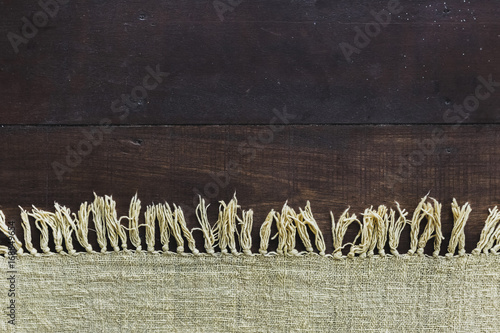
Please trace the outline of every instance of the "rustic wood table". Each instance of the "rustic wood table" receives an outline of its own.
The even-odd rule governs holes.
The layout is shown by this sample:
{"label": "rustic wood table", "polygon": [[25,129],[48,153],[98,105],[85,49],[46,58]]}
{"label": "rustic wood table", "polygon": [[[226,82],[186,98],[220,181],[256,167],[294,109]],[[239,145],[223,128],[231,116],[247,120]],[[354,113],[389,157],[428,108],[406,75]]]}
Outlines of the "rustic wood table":
{"label": "rustic wood table", "polygon": [[[82,201],[93,201],[93,192],[113,195],[120,215],[127,215],[130,198],[137,192],[144,204],[167,201],[182,204],[190,227],[197,226],[194,210],[199,193],[212,203],[209,209],[210,223],[216,222],[218,200],[229,200],[236,190],[241,207],[255,209],[254,236],[270,208],[280,209],[286,199],[294,207],[303,207],[308,199],[325,236],[328,251],[332,251],[329,210],[337,216],[348,206],[358,214],[371,205],[385,204],[394,207],[394,199],[411,213],[421,197],[428,193],[443,203],[443,233],[448,240],[452,226],[451,201],[455,197],[460,205],[469,201],[473,210],[466,228],[468,253],[474,248],[489,210],[500,201],[500,70],[500,8],[497,1],[487,0],[477,3],[458,1],[312,1],[217,0],[201,1],[86,1],[46,0],[39,3],[31,1],[1,1],[0,76],[0,152],[0,209],[21,228],[18,205],[52,210],[54,201],[76,210]],[[408,248],[409,228],[402,235],[401,252]],[[357,231],[354,227],[345,238],[352,239]],[[33,229],[35,246],[40,242]],[[88,236],[95,243],[95,233]]]}

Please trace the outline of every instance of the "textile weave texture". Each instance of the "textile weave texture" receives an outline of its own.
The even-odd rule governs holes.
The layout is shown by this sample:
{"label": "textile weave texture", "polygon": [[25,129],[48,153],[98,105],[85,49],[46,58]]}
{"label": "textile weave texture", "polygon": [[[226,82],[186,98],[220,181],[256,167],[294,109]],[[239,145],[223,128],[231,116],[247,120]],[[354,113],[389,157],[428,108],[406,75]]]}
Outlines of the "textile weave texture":
{"label": "textile weave texture", "polygon": [[[0,331],[35,332],[301,332],[328,331],[347,332],[351,331],[400,332],[498,332],[500,325],[500,256],[482,254],[448,258],[410,255],[344,259],[339,260],[314,254],[300,256],[278,255],[190,255],[110,252],[105,254],[94,254],[34,256],[18,256],[16,263],[16,326],[7,324],[5,300],[2,306],[6,315],[0,323]],[[9,284],[5,277],[0,284],[0,295],[7,295]],[[7,259],[2,257],[0,261],[3,273],[8,271]]]}
{"label": "textile weave texture", "polygon": [[[500,332],[500,209],[491,208],[476,246],[468,254],[465,248],[465,228],[471,209],[468,203],[460,205],[455,199],[451,204],[454,220],[452,232],[448,238],[443,236],[441,218],[442,204],[435,199],[424,196],[411,215],[396,202],[395,210],[384,205],[368,208],[358,217],[347,209],[337,218],[331,212],[332,253],[327,252],[323,233],[313,214],[310,202],[297,211],[285,202],[280,211],[271,210],[260,226],[258,238],[253,232],[253,209],[242,209],[235,196],[227,203],[221,201],[217,221],[209,223],[206,202],[201,198],[195,214],[200,228],[189,229],[181,207],[167,203],[150,204],[144,211],[136,194],[131,200],[128,214],[119,217],[113,197],[94,194],[94,202],[82,203],[77,213],[54,202],[54,212],[33,208],[29,211],[21,208],[22,241],[16,236],[15,223],[0,212],[0,232],[8,237],[10,244],[0,245],[0,270],[6,276],[0,280],[0,291],[4,321],[0,321],[0,332],[351,332],[364,331],[387,332]],[[406,225],[410,228],[410,244],[407,254],[399,254],[400,236]],[[357,226],[359,231],[352,243],[344,239],[348,228]],[[203,233],[203,245],[195,241],[194,231]],[[97,245],[89,242],[89,231],[95,234]],[[432,247],[432,256],[424,254],[427,243]],[[279,243],[270,247],[270,241],[276,237]],[[296,246],[299,241],[305,250],[300,252]],[[33,237],[39,237],[39,244],[33,243]],[[447,252],[442,257],[443,241]]]}

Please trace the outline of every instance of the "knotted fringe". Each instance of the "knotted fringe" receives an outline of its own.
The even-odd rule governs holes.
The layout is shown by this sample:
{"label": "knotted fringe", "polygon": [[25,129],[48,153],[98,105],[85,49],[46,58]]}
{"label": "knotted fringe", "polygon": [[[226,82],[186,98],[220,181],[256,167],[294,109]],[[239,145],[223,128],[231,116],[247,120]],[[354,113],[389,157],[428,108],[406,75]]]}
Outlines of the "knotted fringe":
{"label": "knotted fringe", "polygon": [[376,234],[374,234],[375,225],[374,224],[372,206],[364,211],[363,216],[363,221],[361,229],[361,237],[360,244],[353,244],[348,254],[348,257],[351,258],[355,256],[355,254],[359,254],[359,256],[363,258],[367,256],[367,252],[371,256],[376,245],[377,239]]}
{"label": "knotted fringe", "polygon": [[465,225],[468,219],[471,210],[469,203],[465,203],[460,209],[456,200],[457,199],[453,199],[452,206],[452,210],[454,218],[454,225],[449,243],[447,257],[453,256],[458,245],[458,252],[459,256],[465,256]]}
{"label": "knotted fringe", "polygon": [[[142,250],[141,241],[139,234],[139,220],[141,208],[141,202],[138,198],[136,194],[131,200],[129,211],[129,234],[130,240],[132,244],[138,252]],[[160,231],[162,227],[162,225],[160,222]]]}
{"label": "knotted fringe", "polygon": [[[350,208],[347,208],[342,214],[336,224],[333,212],[330,212],[332,223],[332,234],[334,251],[333,254],[334,258],[338,259],[342,258],[342,250],[345,246],[354,244],[361,234],[362,228],[361,222],[357,219],[356,214],[350,216],[348,212]],[[361,227],[353,242],[342,245],[344,237],[346,233],[349,226],[355,222]]]}
{"label": "knotted fringe", "polygon": [[482,252],[486,254],[489,251],[496,254],[500,247],[500,213],[495,205],[495,207],[489,210],[490,213],[485,223],[485,226],[481,232],[480,239],[476,247],[472,252],[474,254],[478,254]]}
{"label": "knotted fringe", "polygon": [[296,227],[293,218],[297,216],[294,210],[285,203],[282,209],[281,214],[277,212],[275,216],[278,232],[272,239],[278,236],[278,247],[276,252],[279,254],[289,253],[290,254],[298,254],[298,252],[295,248],[296,240]]}
{"label": "knotted fringe", "polygon": [[150,252],[154,252],[155,240],[155,233],[156,211],[156,207],[153,205],[146,207],[146,211],[144,214],[146,225],[146,237],[147,251]]}
{"label": "knotted fringe", "polygon": [[[47,212],[40,210],[33,206],[32,213],[28,213],[28,216],[32,216],[35,220],[35,225],[40,232],[40,247],[43,253],[47,254],[51,253],[49,246],[48,247],[49,241],[49,225],[53,227],[54,223],[53,213]],[[60,244],[58,238],[58,234],[54,231],[54,242],[56,247],[56,251],[60,252],[62,248],[57,246]]]}
{"label": "knotted fringe", "polygon": [[[27,212],[21,207],[19,205],[19,207],[21,211],[21,222],[24,233],[24,237],[26,249],[28,250],[30,254],[35,255],[37,254],[37,251],[32,244],[31,229]],[[3,212],[1,215],[3,216]]]}
{"label": "knotted fringe", "polygon": [[[166,206],[158,203],[155,207],[156,211],[156,215],[158,222],[160,234],[160,241],[162,245],[162,252],[169,252],[169,245],[171,233],[170,230],[170,225],[174,222],[170,222],[173,216],[169,215],[169,211]],[[148,245],[148,251],[153,253],[154,248],[150,249]],[[137,231],[139,226],[138,221],[133,224],[138,226],[136,228]],[[148,227],[149,228],[154,228],[154,223]],[[133,234],[139,236],[138,232],[133,232],[135,233]],[[140,238],[138,241],[140,245]]]}
{"label": "knotted fringe", "polygon": [[105,196],[105,207],[106,225],[108,233],[108,237],[112,246],[114,251],[118,253],[119,249],[118,243],[121,241],[121,246],[123,250],[127,250],[127,239],[124,226],[122,226],[120,222],[123,217],[119,219],[117,217],[116,206],[116,202],[109,196]]}
{"label": "knotted fringe", "polygon": [[181,208],[174,205],[175,209],[174,213],[175,219],[179,226],[181,230],[183,235],[186,239],[188,243],[189,248],[193,254],[198,254],[199,252],[196,248],[195,241],[190,230],[187,228],[187,224],[182,210]]}
{"label": "knotted fringe", "polygon": [[106,216],[104,199],[103,197],[99,197],[94,193],[95,198],[94,201],[91,205],[92,209],[94,225],[97,237],[97,241],[101,249],[101,252],[104,253],[107,251],[107,241],[105,231],[105,224]]}
{"label": "knotted fringe", "polygon": [[322,233],[316,221],[313,216],[311,209],[310,203],[308,200],[305,209],[303,210],[299,207],[300,213],[295,219],[297,228],[299,231],[299,235],[306,248],[307,252],[313,252],[314,250],[311,244],[311,242],[307,233],[307,227],[309,227],[310,231],[314,234],[315,238],[315,244],[318,250],[320,255],[325,255],[326,246],[324,240]]}
{"label": "knotted fringe", "polygon": [[[199,195],[200,204],[196,207],[196,214],[198,221],[202,228],[199,230],[202,230],[204,238],[204,246],[207,253],[211,254],[215,254],[214,247],[217,240],[216,235],[208,220],[207,214],[207,210],[208,206],[205,205],[205,200]],[[251,230],[251,223],[250,228]],[[251,238],[250,241],[251,243]]]}
{"label": "knotted fringe", "polygon": [[218,235],[219,245],[222,253],[228,253],[227,247],[233,254],[237,254],[235,234],[236,232],[236,220],[242,221],[237,215],[237,209],[241,207],[238,206],[236,196],[234,196],[227,205],[222,201],[220,203],[218,219],[214,227],[215,231]]}
{"label": "knotted fringe", "polygon": [[[77,213],[71,213],[70,208],[54,203],[54,212],[43,211],[33,206],[30,212],[21,207],[21,223],[24,234],[24,247],[30,255],[40,255],[33,245],[31,235],[31,218],[40,233],[40,250],[45,254],[54,254],[49,247],[49,235],[51,232],[55,253],[77,255],[73,242],[75,238],[87,253],[96,253],[88,241],[89,223],[93,223],[100,252],[108,254],[108,243],[114,252],[129,251],[127,247],[128,237],[135,251],[142,251],[141,233],[143,229],[148,253],[185,254],[185,242],[193,255],[200,255],[192,231],[199,230],[203,233],[205,251],[210,255],[217,255],[215,252],[252,255],[253,210],[242,210],[235,196],[227,203],[221,201],[217,220],[213,226],[209,223],[205,200],[201,197],[195,212],[200,228],[188,229],[183,211],[180,206],[160,203],[147,206],[144,213],[144,223],[140,225],[141,203],[136,194],[131,200],[128,216],[117,217],[116,203],[111,196],[99,196],[94,193],[94,202],[82,203]],[[285,202],[279,213],[272,209],[260,227],[260,254],[298,255],[309,253],[332,256],[337,259],[345,258],[341,252],[346,246],[350,246],[347,257],[370,257],[374,255],[385,256],[388,248],[392,256],[399,256],[398,248],[401,234],[406,225],[410,224],[410,248],[407,255],[423,255],[427,243],[433,238],[433,257],[439,256],[442,241],[441,216],[442,205],[436,200],[425,195],[416,207],[411,218],[407,219],[408,213],[396,202],[396,210],[382,205],[365,209],[361,221],[346,209],[335,223],[334,214],[330,211],[334,253],[327,254],[323,235],[313,215],[309,201],[297,212]],[[446,257],[461,256],[465,256],[465,226],[471,212],[469,202],[460,206],[454,198],[451,207],[454,218],[454,224],[447,248]],[[478,243],[472,254],[498,254],[500,250],[500,211],[495,207],[490,210]],[[23,245],[7,225],[4,214],[0,211],[0,231],[9,238],[9,246],[0,245],[0,255],[23,254]],[[352,242],[344,243],[344,239],[349,227],[354,224],[359,226],[359,231]],[[268,252],[269,240],[278,237],[278,244],[275,252]],[[306,250],[300,254],[296,247],[297,238],[301,241]],[[155,230],[159,230],[161,251],[155,241]],[[276,224],[277,234],[271,237],[272,223]],[[172,252],[171,237],[176,241],[176,251]],[[122,220],[128,220],[128,227],[122,224]]]}
{"label": "knotted fringe", "polygon": [[[21,254],[23,253],[22,246],[22,244],[18,239],[15,234],[10,232],[9,228],[6,223],[5,215],[1,210],[0,212],[0,231],[6,235],[11,241],[11,243],[16,251],[16,252],[13,253]],[[0,246],[0,254],[7,254],[12,251],[10,251],[8,246]]]}
{"label": "knotted fringe", "polygon": [[90,213],[92,209],[91,205],[85,202],[80,205],[80,208],[78,212],[78,217],[74,213],[73,216],[76,226],[76,231],[77,239],[87,252],[92,253],[92,247],[88,241],[88,226]]}
{"label": "knotted fringe", "polygon": [[272,239],[278,237],[278,246],[276,252],[278,254],[283,254],[300,255],[296,248],[296,235],[298,234],[307,252],[313,252],[314,250],[309,235],[309,230],[315,237],[315,244],[321,255],[325,255],[325,251],[326,247],[322,233],[316,221],[313,216],[309,202],[307,202],[305,209],[299,209],[299,214],[285,202],[280,214],[272,210],[268,215],[261,228],[260,234],[261,236],[261,245],[259,251],[262,254],[267,253],[267,250],[272,222],[275,219],[278,232]]}
{"label": "knotted fringe", "polygon": [[397,221],[395,218],[395,211],[391,208],[389,215],[389,245],[391,254],[398,256],[399,254],[397,248],[399,245],[400,236],[406,224],[408,224],[408,220],[405,218],[408,214],[405,209],[401,210],[400,206],[398,202],[396,202],[397,207],[399,215]]}
{"label": "knotted fringe", "polygon": [[272,223],[275,218],[276,214],[275,210],[271,210],[268,214],[260,229],[260,237],[261,239],[259,251],[260,254],[267,254],[268,249]]}
{"label": "knotted fringe", "polygon": [[[76,228],[73,218],[71,217],[71,213],[69,209],[63,206],[61,206],[57,203],[55,203],[55,223],[57,227],[62,235],[67,249],[69,254],[77,253],[73,246],[72,241],[72,237],[71,235]],[[62,246],[60,246],[58,252],[62,252]]]}
{"label": "knotted fringe", "polygon": [[239,237],[241,247],[243,253],[247,255],[251,255],[252,239],[251,234],[253,223],[253,210],[249,209],[251,210],[241,212],[243,217],[241,223],[240,221],[241,226],[240,239]]}

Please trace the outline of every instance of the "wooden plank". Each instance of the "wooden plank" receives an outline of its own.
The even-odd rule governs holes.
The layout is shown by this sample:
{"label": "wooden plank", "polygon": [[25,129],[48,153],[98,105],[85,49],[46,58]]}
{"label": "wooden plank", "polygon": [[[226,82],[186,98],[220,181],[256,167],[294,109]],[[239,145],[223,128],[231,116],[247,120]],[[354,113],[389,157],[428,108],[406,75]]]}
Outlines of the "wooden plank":
{"label": "wooden plank", "polygon": [[[86,136],[81,132],[92,127],[27,127],[9,126],[0,128],[2,158],[0,172],[0,206],[9,220],[19,221],[18,204],[28,209],[32,203],[41,209],[51,209],[54,200],[75,210],[81,201],[92,201],[94,191],[101,195],[110,193],[116,199],[119,215],[127,215],[130,198],[137,192],[144,204],[167,201],[184,204],[190,228],[196,225],[191,209],[197,202],[197,192],[206,195],[212,204],[209,210],[211,224],[215,222],[218,200],[229,200],[236,190],[241,205],[244,209],[253,208],[255,212],[254,238],[258,236],[258,228],[270,209],[280,209],[286,199],[295,208],[304,206],[309,199],[314,213],[324,233],[329,252],[332,248],[329,215],[331,209],[337,218],[348,205],[358,214],[371,205],[385,204],[393,206],[396,199],[411,213],[421,197],[430,191],[431,195],[443,203],[443,233],[449,238],[452,225],[450,205],[453,196],[462,204],[469,200],[473,210],[466,228],[468,252],[474,248],[489,209],[500,202],[500,129],[499,125],[437,126],[368,126],[296,125],[276,128],[273,133],[268,126],[194,126],[116,127],[93,146],[80,161],[70,160],[71,171],[65,172],[60,182],[51,165],[56,162],[66,165],[66,149],[85,148]],[[409,228],[403,232],[401,251],[408,249]],[[347,239],[352,239],[357,230],[349,230]],[[95,243],[95,234],[91,233],[91,238]]]}
{"label": "wooden plank", "polygon": [[[391,17],[391,22],[347,61],[339,44],[344,43],[354,44],[356,26],[362,29],[375,20],[370,11],[380,12],[389,6],[387,1],[372,1],[369,5],[362,1],[243,1],[233,10],[225,13],[223,23],[219,20],[212,1],[148,1],[132,2],[116,0],[104,3],[100,1],[73,1],[65,5],[25,44],[19,45],[19,54],[15,53],[7,37],[8,32],[22,34],[22,17],[32,18],[41,9],[37,3],[21,1],[5,3],[0,26],[4,36],[0,41],[0,72],[1,124],[99,124],[102,120],[120,124],[266,124],[269,110],[284,103],[297,110],[296,124],[417,123],[447,123],[442,114],[455,104],[461,105],[467,96],[474,95],[480,76],[500,82],[495,57],[500,51],[500,10],[496,1],[484,1],[476,4],[457,1],[449,4],[430,0],[413,3],[401,2],[402,12]],[[171,73],[141,102],[134,113],[113,112],[111,105],[143,84],[147,65],[155,69],[158,64],[160,71]],[[500,87],[488,98],[479,102],[477,111],[471,112],[465,123],[499,123]]]}

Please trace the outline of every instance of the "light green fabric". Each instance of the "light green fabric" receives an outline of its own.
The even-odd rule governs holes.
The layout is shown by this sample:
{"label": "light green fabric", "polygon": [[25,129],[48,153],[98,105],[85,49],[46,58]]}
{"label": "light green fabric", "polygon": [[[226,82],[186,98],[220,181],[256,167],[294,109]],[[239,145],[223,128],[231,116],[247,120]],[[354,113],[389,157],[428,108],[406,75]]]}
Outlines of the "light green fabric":
{"label": "light green fabric", "polygon": [[[340,260],[316,255],[294,256],[174,255],[135,253],[82,254],[74,256],[56,254],[42,257],[20,256],[15,263],[16,332],[319,332],[331,331],[420,332],[498,332],[500,327],[500,255],[469,255],[451,258],[415,256],[358,258]],[[0,324],[0,332],[14,331],[8,321],[8,274],[7,259],[1,258],[0,263],[3,276],[0,286],[3,314]]]}

